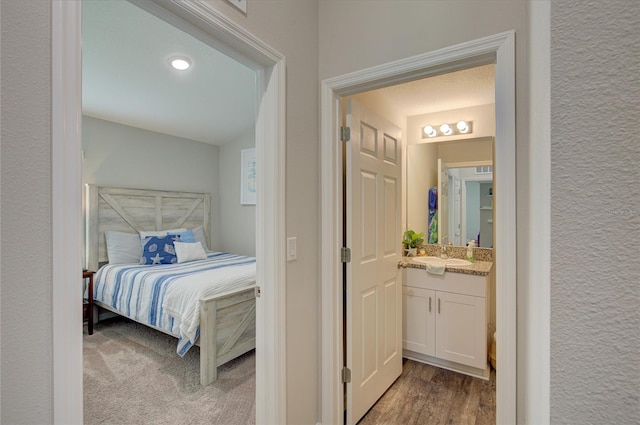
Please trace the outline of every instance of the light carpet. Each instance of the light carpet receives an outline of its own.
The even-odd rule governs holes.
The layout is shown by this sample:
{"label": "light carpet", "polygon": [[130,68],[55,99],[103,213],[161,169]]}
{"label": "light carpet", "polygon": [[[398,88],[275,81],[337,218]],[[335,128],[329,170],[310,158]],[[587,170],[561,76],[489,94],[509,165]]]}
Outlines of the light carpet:
{"label": "light carpet", "polygon": [[208,424],[243,425],[255,423],[255,355],[252,351],[220,367],[217,381],[206,387],[199,386],[199,347],[192,347],[182,359],[176,352],[177,339],[123,318],[117,318],[101,322],[95,327],[93,335],[84,334],[84,424]]}

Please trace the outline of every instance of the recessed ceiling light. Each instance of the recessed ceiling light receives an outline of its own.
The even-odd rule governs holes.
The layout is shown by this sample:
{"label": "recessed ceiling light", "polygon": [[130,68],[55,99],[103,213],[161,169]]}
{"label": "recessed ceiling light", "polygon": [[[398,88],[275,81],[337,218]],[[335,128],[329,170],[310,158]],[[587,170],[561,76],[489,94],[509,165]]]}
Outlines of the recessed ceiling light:
{"label": "recessed ceiling light", "polygon": [[169,62],[174,69],[182,71],[187,70],[191,65],[191,60],[186,57],[180,56],[178,57],[172,57]]}

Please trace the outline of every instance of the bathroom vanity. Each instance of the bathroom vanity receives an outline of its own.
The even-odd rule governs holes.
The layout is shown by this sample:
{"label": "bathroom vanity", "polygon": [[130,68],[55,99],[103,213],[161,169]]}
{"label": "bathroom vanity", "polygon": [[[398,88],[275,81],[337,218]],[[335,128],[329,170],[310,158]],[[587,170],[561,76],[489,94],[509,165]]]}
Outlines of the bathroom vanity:
{"label": "bathroom vanity", "polygon": [[488,326],[490,315],[490,276],[492,269],[492,262],[476,262],[468,266],[447,266],[444,275],[427,273],[425,264],[411,259],[404,259],[400,265],[403,269],[403,357],[488,380],[490,371],[488,359]]}

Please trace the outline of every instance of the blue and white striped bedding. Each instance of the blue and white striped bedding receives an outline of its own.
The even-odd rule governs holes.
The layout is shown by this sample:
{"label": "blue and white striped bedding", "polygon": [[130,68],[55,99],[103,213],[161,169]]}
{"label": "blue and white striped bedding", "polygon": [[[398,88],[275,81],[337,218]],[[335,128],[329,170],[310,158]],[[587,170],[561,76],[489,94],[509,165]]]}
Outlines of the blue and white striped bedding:
{"label": "blue and white striped bedding", "polygon": [[141,323],[164,330],[179,338],[177,351],[182,357],[198,339],[200,318],[199,299],[205,296],[220,294],[255,284],[256,268],[255,258],[219,252],[208,253],[208,259],[178,264],[154,265],[105,265],[97,272],[94,284],[94,299],[114,309],[122,315]]}

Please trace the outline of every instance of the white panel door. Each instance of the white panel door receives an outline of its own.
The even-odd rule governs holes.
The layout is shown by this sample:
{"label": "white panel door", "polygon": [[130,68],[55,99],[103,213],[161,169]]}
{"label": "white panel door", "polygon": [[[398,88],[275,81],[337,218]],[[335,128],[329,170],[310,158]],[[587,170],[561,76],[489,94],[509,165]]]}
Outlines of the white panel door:
{"label": "white panel door", "polygon": [[351,138],[348,144],[346,158],[346,226],[347,246],[351,248],[351,262],[347,264],[346,364],[351,370],[351,383],[347,385],[347,424],[355,424],[378,399],[402,372],[402,296],[401,273],[396,266],[401,258],[401,129],[352,100],[347,103],[347,125],[351,130]]}

